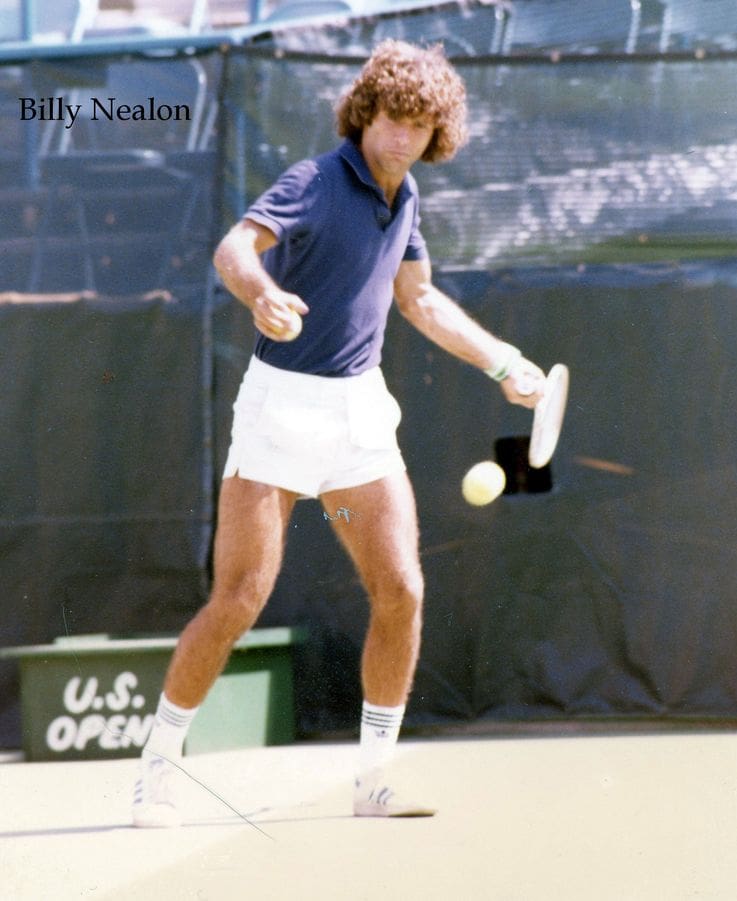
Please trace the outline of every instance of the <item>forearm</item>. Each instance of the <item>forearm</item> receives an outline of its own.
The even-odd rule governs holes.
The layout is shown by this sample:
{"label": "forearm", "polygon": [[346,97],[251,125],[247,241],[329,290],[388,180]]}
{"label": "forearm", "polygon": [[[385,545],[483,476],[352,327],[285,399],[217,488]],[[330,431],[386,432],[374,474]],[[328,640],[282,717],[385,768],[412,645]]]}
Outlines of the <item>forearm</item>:
{"label": "forearm", "polygon": [[534,407],[540,397],[545,377],[537,365],[524,358],[518,349],[496,337],[473,319],[457,304],[432,284],[431,268],[428,260],[405,261],[400,267],[395,283],[395,296],[401,312],[419,331],[436,344],[458,358],[479,368],[498,381],[507,400],[530,408]]}
{"label": "forearm", "polygon": [[429,283],[411,302],[400,304],[400,310],[408,321],[431,341],[460,359],[483,370],[501,371],[509,361],[511,353],[509,345],[486,330],[462,310],[460,306]]}
{"label": "forearm", "polygon": [[251,310],[256,327],[264,334],[274,340],[288,340],[295,330],[294,314],[304,315],[310,310],[298,296],[282,290],[273,280],[261,263],[260,254],[276,244],[276,237],[267,229],[247,219],[233,227],[220,243],[215,252],[213,262],[224,284],[232,295]]}
{"label": "forearm", "polygon": [[258,299],[278,289],[273,280],[263,267],[253,241],[246,235],[235,235],[231,233],[220,244],[215,252],[213,260],[216,269],[224,285],[233,296],[250,309],[253,310]]}

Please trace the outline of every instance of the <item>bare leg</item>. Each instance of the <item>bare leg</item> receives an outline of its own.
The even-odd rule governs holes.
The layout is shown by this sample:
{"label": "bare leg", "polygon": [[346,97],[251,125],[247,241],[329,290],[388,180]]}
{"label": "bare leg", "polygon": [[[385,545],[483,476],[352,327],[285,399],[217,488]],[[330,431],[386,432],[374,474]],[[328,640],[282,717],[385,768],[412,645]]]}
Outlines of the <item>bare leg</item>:
{"label": "bare leg", "polygon": [[414,495],[406,473],[400,473],[359,487],[328,492],[320,498],[339,538],[353,560],[368,593],[371,607],[369,627],[364,646],[362,661],[362,680],[365,700],[376,705],[393,707],[405,704],[410,691],[419,653],[421,626],[423,583],[418,550],[418,531]]}
{"label": "bare leg", "polygon": [[215,580],[208,602],[182,632],[165,679],[164,696],[160,699],[153,727],[142,754],[140,775],[134,790],[133,821],[138,828],[178,826],[181,819],[170,785],[177,771],[170,764],[180,756],[188,723],[225,665],[235,640],[253,625],[272,591],[282,560],[285,531],[296,497],[293,493],[236,477],[224,480],[220,494],[218,527],[215,542]]}
{"label": "bare leg", "polygon": [[281,566],[285,533],[297,495],[281,489],[234,477],[223,480],[219,501],[218,523],[214,551],[214,582],[209,601],[190,622],[182,633],[165,678],[164,691],[169,700],[180,707],[193,708],[200,704],[226,664],[234,642],[254,624],[270,595]]}
{"label": "bare leg", "polygon": [[368,592],[370,604],[370,620],[362,658],[362,679],[364,696],[358,769],[354,787],[353,810],[356,816],[382,817],[431,816],[435,811],[431,808],[399,801],[386,783],[385,769],[393,754],[419,654],[422,608],[423,581],[419,559],[417,522],[413,492],[406,474],[402,473],[356,488],[325,493],[321,500],[340,539],[352,558]]}

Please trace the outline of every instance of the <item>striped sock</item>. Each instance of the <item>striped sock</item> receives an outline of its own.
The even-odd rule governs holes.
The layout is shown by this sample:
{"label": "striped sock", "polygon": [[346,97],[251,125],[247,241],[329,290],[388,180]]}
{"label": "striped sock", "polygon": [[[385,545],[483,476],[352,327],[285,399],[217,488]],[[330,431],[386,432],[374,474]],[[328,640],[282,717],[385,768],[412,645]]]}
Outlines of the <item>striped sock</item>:
{"label": "striped sock", "polygon": [[381,771],[393,756],[405,710],[405,705],[394,707],[385,707],[373,705],[364,700],[362,710],[359,757],[359,774],[366,774],[372,771]]}
{"label": "striped sock", "polygon": [[169,759],[179,759],[182,755],[184,742],[188,729],[199,707],[182,708],[169,701],[162,692],[159,701],[153,727],[145,746],[146,752]]}

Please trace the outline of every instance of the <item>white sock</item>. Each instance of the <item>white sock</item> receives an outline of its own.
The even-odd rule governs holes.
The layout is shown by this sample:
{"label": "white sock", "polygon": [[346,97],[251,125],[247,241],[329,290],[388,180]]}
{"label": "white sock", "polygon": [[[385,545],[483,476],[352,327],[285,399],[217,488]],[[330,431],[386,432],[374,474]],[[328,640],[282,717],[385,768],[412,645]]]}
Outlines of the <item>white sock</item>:
{"label": "white sock", "polygon": [[378,774],[388,763],[394,753],[405,710],[405,705],[394,707],[385,707],[373,705],[364,700],[362,710],[359,756],[359,778],[362,782],[369,773]]}
{"label": "white sock", "polygon": [[199,708],[183,708],[174,704],[162,693],[159,700],[153,727],[145,746],[145,751],[171,760],[181,758],[183,751],[183,745],[190,725],[196,713]]}

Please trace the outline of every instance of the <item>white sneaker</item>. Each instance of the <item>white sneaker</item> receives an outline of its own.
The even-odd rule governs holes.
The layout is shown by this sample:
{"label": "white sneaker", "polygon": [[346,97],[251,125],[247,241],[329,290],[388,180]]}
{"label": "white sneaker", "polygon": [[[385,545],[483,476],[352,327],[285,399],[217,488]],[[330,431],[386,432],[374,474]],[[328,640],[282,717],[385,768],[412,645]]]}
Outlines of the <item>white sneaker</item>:
{"label": "white sneaker", "polygon": [[405,802],[397,799],[393,791],[380,781],[376,782],[372,779],[363,779],[357,778],[355,784],[353,806],[354,816],[367,817],[427,817],[435,815],[436,810],[425,806]]}
{"label": "white sneaker", "polygon": [[144,751],[141,761],[140,775],[135,785],[132,814],[134,826],[141,828],[162,828],[180,826],[181,817],[174,800],[171,782],[176,770],[167,760]]}

